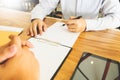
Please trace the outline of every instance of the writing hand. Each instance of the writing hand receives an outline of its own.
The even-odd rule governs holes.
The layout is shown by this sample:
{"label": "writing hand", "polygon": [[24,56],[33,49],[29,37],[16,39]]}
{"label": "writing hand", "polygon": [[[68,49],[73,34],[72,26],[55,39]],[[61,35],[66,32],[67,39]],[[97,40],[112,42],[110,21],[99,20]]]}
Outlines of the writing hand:
{"label": "writing hand", "polygon": [[[84,19],[80,17],[80,19],[79,19],[75,17],[70,17],[70,18],[66,23],[69,31],[74,32],[81,32],[85,31],[86,27],[86,23]],[[75,18],[76,18],[76,19],[75,20]]]}

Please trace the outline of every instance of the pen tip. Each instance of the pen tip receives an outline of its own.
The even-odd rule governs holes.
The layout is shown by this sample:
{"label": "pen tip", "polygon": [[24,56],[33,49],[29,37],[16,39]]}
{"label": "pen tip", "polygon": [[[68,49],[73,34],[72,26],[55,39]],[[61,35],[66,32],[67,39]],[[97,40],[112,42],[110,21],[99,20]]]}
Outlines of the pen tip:
{"label": "pen tip", "polygon": [[62,24],[62,26],[65,26],[65,24]]}

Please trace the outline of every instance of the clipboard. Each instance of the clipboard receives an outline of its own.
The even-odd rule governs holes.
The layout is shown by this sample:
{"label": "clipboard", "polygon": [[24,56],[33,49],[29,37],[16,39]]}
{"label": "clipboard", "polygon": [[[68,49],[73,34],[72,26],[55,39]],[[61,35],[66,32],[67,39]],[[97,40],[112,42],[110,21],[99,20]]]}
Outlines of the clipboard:
{"label": "clipboard", "polygon": [[[46,31],[48,32],[45,32],[43,36],[37,36],[37,38],[30,38],[30,36],[26,36],[28,35],[23,31],[21,35],[19,35],[21,38],[26,40],[27,39],[33,44],[34,48],[30,49],[32,51],[39,62],[40,64],[40,80],[53,80],[56,74],[59,70],[67,57],[72,49],[72,46],[76,40],[79,35],[79,33],[72,33],[68,32],[65,26],[63,26],[61,25],[65,23],[60,23],[58,22],[54,24]],[[3,32],[8,35],[3,35],[7,37],[8,37],[9,33],[10,35],[12,31],[10,31],[10,29],[11,27],[1,26],[0,29],[1,31],[1,27],[4,28],[2,27],[6,28],[3,30]],[[16,28],[12,28],[13,32],[12,35],[13,34],[18,34],[24,29],[22,29]],[[45,39],[55,42],[66,45],[64,46],[57,44],[55,44],[57,45],[51,44],[51,42],[43,40],[40,40],[42,39],[40,38]],[[64,37],[65,35],[64,39],[62,38],[64,34]],[[51,35],[55,34],[54,37]],[[17,30],[18,29],[18,30],[18,32],[15,32],[14,31],[17,31]],[[59,36],[61,38],[56,38]],[[69,47],[65,47],[67,46],[68,46]],[[51,34],[52,33],[54,34]],[[59,40],[60,39],[62,40]],[[68,41],[65,41],[66,40]]]}
{"label": "clipboard", "polygon": [[[68,31],[66,26],[61,26],[65,23],[57,22],[54,24],[49,28],[47,30],[42,36],[36,36],[36,38],[31,38],[29,39],[30,43],[32,40],[33,42],[32,41],[33,45],[36,45],[36,50],[32,50],[33,52],[35,51],[35,53],[39,54],[35,56],[38,57],[36,58],[40,61],[44,61],[44,63],[40,62],[39,62],[41,65],[41,75],[40,79],[43,80],[53,80],[56,74],[59,70],[67,57],[72,49],[72,47],[73,45],[80,33],[72,33]],[[42,51],[41,52],[45,53],[44,54],[40,53],[37,51],[38,49]],[[42,57],[39,55],[42,54]],[[46,63],[50,63],[49,65]],[[51,59],[48,58],[52,57],[51,58]],[[45,70],[43,69],[46,68]],[[39,44],[41,45],[38,45]],[[63,46],[64,45],[66,46]],[[45,71],[42,71],[43,70]]]}

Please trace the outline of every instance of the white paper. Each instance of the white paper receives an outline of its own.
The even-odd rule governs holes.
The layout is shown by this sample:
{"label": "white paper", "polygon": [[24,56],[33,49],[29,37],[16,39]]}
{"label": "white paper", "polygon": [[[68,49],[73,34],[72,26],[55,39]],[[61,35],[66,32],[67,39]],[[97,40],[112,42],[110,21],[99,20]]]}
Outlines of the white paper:
{"label": "white paper", "polygon": [[57,22],[54,24],[49,28],[47,30],[45,33],[44,32],[42,36],[39,36],[38,34],[37,38],[42,38],[52,41],[60,43],[70,47],[72,47],[78,37],[80,33],[76,33],[68,31],[67,26],[61,26],[65,23],[59,22]]}
{"label": "white paper", "polygon": [[36,57],[39,62],[40,66],[40,80],[50,80],[53,76],[59,67],[60,65],[63,61],[69,52],[70,50],[70,48],[58,45],[54,45],[49,43],[47,43],[43,41],[43,42],[37,39],[33,38],[32,38],[29,40],[34,46],[35,47],[31,49],[35,54]]}

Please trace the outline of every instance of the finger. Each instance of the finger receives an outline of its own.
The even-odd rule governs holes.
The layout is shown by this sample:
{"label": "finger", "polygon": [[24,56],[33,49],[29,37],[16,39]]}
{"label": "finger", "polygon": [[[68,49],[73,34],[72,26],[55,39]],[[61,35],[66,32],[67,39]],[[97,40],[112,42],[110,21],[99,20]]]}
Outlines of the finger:
{"label": "finger", "polygon": [[65,23],[68,25],[72,25],[76,23],[76,20],[69,20]]}
{"label": "finger", "polygon": [[22,46],[27,46],[29,48],[33,48],[33,45],[28,41],[22,41]]}
{"label": "finger", "polygon": [[68,29],[70,32],[76,32],[76,29],[72,28]]}
{"label": "finger", "polygon": [[15,35],[9,35],[9,39],[13,40],[11,39],[13,39]]}
{"label": "finger", "polygon": [[42,23],[39,23],[38,26],[39,33],[41,36],[43,31],[44,25]]}
{"label": "finger", "polygon": [[28,41],[26,41],[26,46],[30,48],[33,48],[33,45]]}
{"label": "finger", "polygon": [[43,31],[45,32],[47,30],[47,26],[44,22],[44,26]]}
{"label": "finger", "polygon": [[31,24],[33,25],[32,26],[33,36],[36,36],[37,34],[37,28],[38,26],[36,22]]}
{"label": "finger", "polygon": [[15,35],[10,35],[9,37],[11,40],[10,44],[15,44],[20,47],[21,47],[21,41],[20,37],[19,37]]}
{"label": "finger", "polygon": [[1,50],[0,50],[1,52],[0,61],[4,61],[3,62],[8,59],[12,57],[17,53],[18,49],[22,48],[21,47],[21,40],[18,36],[14,35],[10,35],[9,37],[11,40],[9,43],[4,46],[3,45],[0,49],[3,49]]}
{"label": "finger", "polygon": [[69,28],[67,29],[72,29],[76,28],[76,25],[75,24],[71,24],[67,26]]}
{"label": "finger", "polygon": [[73,16],[70,16],[69,20],[70,19],[73,19],[77,17]]}
{"label": "finger", "polygon": [[6,53],[8,58],[13,57],[16,53],[18,49],[16,45],[14,44],[12,45],[7,48],[6,47],[5,53]]}
{"label": "finger", "polygon": [[27,35],[30,35],[30,28],[29,26],[26,30]]}
{"label": "finger", "polygon": [[32,22],[29,28],[28,29],[30,37],[31,36],[33,36],[32,24]]}
{"label": "finger", "polygon": [[0,57],[0,64],[2,64],[8,59],[14,56],[17,52],[17,46],[13,44],[14,45],[11,45],[7,47],[3,48],[2,52],[1,53],[2,55]]}

